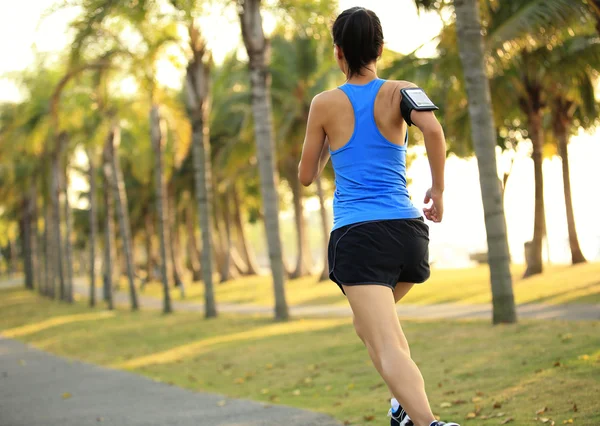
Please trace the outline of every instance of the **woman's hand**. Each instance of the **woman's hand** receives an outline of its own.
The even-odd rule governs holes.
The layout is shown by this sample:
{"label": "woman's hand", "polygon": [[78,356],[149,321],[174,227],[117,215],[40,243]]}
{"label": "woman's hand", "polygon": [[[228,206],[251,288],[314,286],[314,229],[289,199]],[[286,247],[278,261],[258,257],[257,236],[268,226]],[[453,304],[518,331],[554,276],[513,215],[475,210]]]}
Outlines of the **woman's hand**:
{"label": "woman's hand", "polygon": [[425,207],[423,210],[425,217],[429,220],[438,223],[442,221],[444,209],[443,208],[443,193],[442,191],[431,188],[427,190],[425,198],[424,203],[428,205],[431,203],[431,206]]}

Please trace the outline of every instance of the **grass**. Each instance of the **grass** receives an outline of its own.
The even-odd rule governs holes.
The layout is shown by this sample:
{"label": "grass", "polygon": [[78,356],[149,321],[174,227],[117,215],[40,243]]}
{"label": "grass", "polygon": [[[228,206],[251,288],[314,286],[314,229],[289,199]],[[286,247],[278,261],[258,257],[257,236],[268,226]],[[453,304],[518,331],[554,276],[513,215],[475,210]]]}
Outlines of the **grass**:
{"label": "grass", "polygon": [[[351,425],[386,424],[387,391],[369,361],[365,349],[353,332],[349,318],[299,319],[284,323],[275,323],[264,317],[225,316],[207,322],[199,314],[179,312],[166,317],[154,311],[137,312],[92,310],[80,303],[70,306],[46,300],[25,290],[0,290],[0,334],[25,341],[50,352],[102,365],[124,369],[193,390],[215,392],[229,396],[289,405],[327,413]],[[571,419],[574,425],[600,425],[600,376],[600,322],[523,321],[518,325],[493,327],[482,321],[446,321],[442,322],[404,322],[403,326],[411,344],[414,358],[423,371],[434,412],[443,418],[475,425],[496,425],[510,417],[518,426],[542,424],[536,417],[553,419],[558,426]],[[476,415],[477,420],[465,421],[468,415]]]}
{"label": "grass", "polygon": [[[513,271],[513,286],[517,303],[538,303],[559,304],[582,303],[600,303],[600,263],[589,263],[584,265],[570,266],[548,266],[544,274],[525,279],[521,278],[524,270],[523,266],[514,266]],[[456,270],[433,270],[431,279],[423,285],[416,286],[405,299],[405,303],[420,304],[458,303],[466,304],[487,303],[491,301],[488,266],[481,266],[476,268]],[[268,276],[246,277],[216,285],[216,300],[222,303],[245,303],[269,306],[273,305],[272,281]],[[286,285],[286,296],[290,305],[347,304],[346,300],[336,285],[330,282],[317,283],[316,278],[311,276],[288,281]],[[202,283],[194,283],[186,288],[188,300],[202,300],[204,296]],[[157,282],[147,286],[143,293],[158,297],[162,297],[162,288]],[[180,298],[179,290],[173,289],[172,296],[175,300]]]}

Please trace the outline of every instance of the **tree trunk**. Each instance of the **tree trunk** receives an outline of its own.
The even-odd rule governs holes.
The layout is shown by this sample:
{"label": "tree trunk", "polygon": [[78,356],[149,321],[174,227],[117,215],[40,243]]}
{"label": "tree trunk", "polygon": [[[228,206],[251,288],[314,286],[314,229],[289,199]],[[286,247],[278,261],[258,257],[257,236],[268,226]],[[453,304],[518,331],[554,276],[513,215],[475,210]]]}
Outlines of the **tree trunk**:
{"label": "tree trunk", "polygon": [[68,187],[69,185],[67,173],[65,167],[63,186],[64,200],[63,207],[66,226],[65,235],[65,262],[66,266],[65,270],[66,274],[66,284],[65,288],[66,292],[66,296],[65,300],[71,304],[73,301],[73,261],[74,263],[72,245],[71,241],[72,229],[72,216],[68,196]]}
{"label": "tree trunk", "polygon": [[530,262],[527,266],[524,277],[528,277],[542,272],[543,268],[542,251],[545,232],[545,219],[544,206],[543,183],[543,172],[542,168],[543,160],[543,147],[544,139],[542,121],[542,111],[538,108],[532,108],[528,113],[529,129],[533,147],[532,157],[534,165],[535,197],[534,222],[534,231],[531,248]]}
{"label": "tree trunk", "polygon": [[51,225],[53,222],[51,200],[46,200],[46,203],[44,211],[44,242],[45,256],[44,263],[46,282],[46,296],[53,298],[55,297],[55,289],[56,285],[55,280],[55,272],[54,268],[56,265],[53,258],[53,236],[50,230]]}
{"label": "tree trunk", "polygon": [[146,262],[146,276],[141,285],[142,289],[144,288],[146,284],[152,280],[154,275],[153,271],[154,271],[153,255],[154,251],[153,248],[152,237],[154,234],[154,230],[153,219],[150,213],[147,211],[144,217],[145,229],[145,240]]}
{"label": "tree trunk", "polygon": [[22,254],[25,277],[25,287],[30,290],[34,290],[34,280],[33,273],[34,269],[33,262],[33,256],[31,250],[32,233],[31,230],[31,218],[30,195],[29,190],[22,202],[22,217],[20,222],[22,246]]}
{"label": "tree trunk", "polygon": [[[65,278],[63,252],[61,233],[60,196],[60,154],[62,150],[62,141],[61,141],[57,152],[53,153],[52,162],[52,184],[51,197],[53,213],[52,219],[54,221],[51,226],[54,230],[53,235],[53,250],[55,258],[55,267],[58,272],[59,288],[58,296],[60,300],[65,300],[66,289],[65,286]],[[58,137],[64,140],[62,134]]]}
{"label": "tree trunk", "polygon": [[190,203],[186,208],[185,213],[185,217],[187,233],[186,240],[188,248],[189,258],[189,265],[192,271],[192,278],[194,282],[202,280],[202,274],[200,261],[201,255],[197,245],[194,222],[194,211],[193,207]]}
{"label": "tree trunk", "polygon": [[103,192],[105,216],[104,233],[105,242],[104,243],[104,258],[103,267],[104,271],[103,282],[103,294],[109,310],[114,309],[113,294],[113,276],[115,244],[114,207],[113,192],[111,188],[110,176],[111,172],[110,159],[106,149],[105,148],[103,159],[103,175],[104,179]]}
{"label": "tree trunk", "polygon": [[304,210],[302,186],[298,178],[297,171],[289,171],[287,179],[292,190],[294,210],[297,239],[297,260],[295,268],[291,273],[290,278],[297,278],[311,274],[312,264],[312,257],[309,246],[306,223],[304,216]]}
{"label": "tree trunk", "polygon": [[261,192],[265,213],[265,222],[270,264],[272,273],[275,299],[275,318],[280,321],[289,318],[289,313],[285,293],[284,271],[280,233],[279,214],[279,202],[277,188],[278,184],[272,123],[272,111],[270,91],[270,78],[268,68],[268,64],[270,60],[269,43],[264,35],[260,10],[260,0],[244,0],[240,13],[241,29],[245,46],[248,54],[252,97],[252,105],[259,171]]}
{"label": "tree trunk", "polygon": [[31,220],[30,225],[31,234],[30,239],[30,248],[32,259],[32,275],[34,287],[37,287],[40,292],[42,285],[42,278],[40,256],[40,245],[38,239],[38,219],[37,196],[38,198],[37,189],[37,185],[35,181],[31,184],[29,199],[30,197],[30,216]]}
{"label": "tree trunk", "polygon": [[459,51],[467,89],[470,119],[472,127],[473,140],[478,163],[488,245],[488,261],[490,270],[493,308],[493,323],[513,323],[517,321],[512,285],[512,280],[509,264],[509,255],[505,219],[498,176],[495,152],[496,138],[489,83],[485,70],[484,43],[479,13],[479,2],[475,0],[454,0]]}
{"label": "tree trunk", "polygon": [[95,284],[96,272],[97,220],[96,189],[96,170],[94,162],[95,160],[92,149],[87,149],[87,155],[89,164],[88,175],[90,190],[89,196],[90,208],[89,212],[90,232],[90,239],[89,243],[90,247],[90,259],[89,263],[90,267],[89,271],[90,275],[90,285],[89,304],[93,307],[96,303],[96,288]]}
{"label": "tree trunk", "polygon": [[172,312],[171,300],[170,295],[169,288],[167,264],[168,259],[167,254],[168,224],[166,207],[166,188],[164,180],[163,159],[163,155],[165,128],[165,123],[160,114],[158,105],[153,105],[150,112],[151,134],[152,145],[155,153],[155,179],[157,210],[157,217],[159,240],[160,247],[161,277],[163,288],[163,312],[168,313]]}
{"label": "tree trunk", "polygon": [[328,280],[329,276],[328,251],[329,238],[330,232],[330,225],[326,208],[325,203],[325,198],[322,183],[321,176],[319,176],[316,181],[317,193],[319,200],[320,208],[320,212],[322,227],[322,234],[323,254],[324,266],[318,281],[324,281]]}
{"label": "tree trunk", "polygon": [[[219,248],[217,252],[217,262],[220,274],[220,283],[228,282],[231,278],[231,271],[232,267],[231,262],[231,244],[230,229],[228,229],[226,200],[224,195],[222,198],[217,195],[215,198],[215,225],[219,242]],[[223,222],[219,219],[223,217]]]}
{"label": "tree trunk", "polygon": [[202,270],[205,289],[205,316],[208,318],[217,316],[217,312],[214,294],[212,248],[212,225],[213,190],[209,130],[209,110],[210,64],[206,62],[208,60],[205,42],[202,38],[198,29],[191,24],[190,29],[190,42],[194,57],[188,65],[186,76],[186,84],[187,100],[192,130],[192,149],[194,169],[195,195],[199,216],[200,227],[202,234]]}
{"label": "tree trunk", "polygon": [[185,286],[182,277],[182,270],[180,264],[181,255],[180,250],[180,241],[177,220],[177,213],[174,190],[172,184],[167,194],[166,200],[168,201],[168,217],[167,221],[169,228],[169,232],[170,238],[168,242],[169,246],[169,252],[171,260],[173,277],[176,287],[178,287],[182,298],[185,298]]}
{"label": "tree trunk", "polygon": [[120,128],[115,122],[112,127],[105,147],[107,152],[110,166],[109,170],[108,181],[114,195],[117,215],[120,231],[123,252],[125,259],[130,298],[131,310],[137,310],[139,307],[134,279],[134,265],[131,240],[131,227],[130,229],[127,195],[125,190],[123,178],[119,162],[117,148],[120,143]]}
{"label": "tree trunk", "polygon": [[243,260],[247,266],[246,270],[243,274],[247,275],[254,275],[258,274],[260,269],[258,265],[254,254],[251,250],[250,246],[248,243],[247,236],[242,218],[242,210],[236,185],[233,183],[232,192],[234,205],[233,218],[234,224],[240,245],[241,245],[241,255]]}
{"label": "tree trunk", "polygon": [[576,230],[573,206],[572,201],[568,152],[568,137],[569,115],[555,110],[553,123],[554,125],[554,131],[558,141],[558,151],[562,161],[563,187],[564,190],[566,213],[570,248],[572,257],[572,264],[585,263],[586,260],[581,250]]}

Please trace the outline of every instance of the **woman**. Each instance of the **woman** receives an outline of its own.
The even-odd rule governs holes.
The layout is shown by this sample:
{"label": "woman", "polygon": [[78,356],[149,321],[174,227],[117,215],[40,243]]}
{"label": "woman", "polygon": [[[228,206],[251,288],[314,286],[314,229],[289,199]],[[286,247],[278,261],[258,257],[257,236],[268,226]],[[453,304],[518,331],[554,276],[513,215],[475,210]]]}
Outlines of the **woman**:
{"label": "woman", "polygon": [[[421,373],[411,358],[408,344],[398,321],[395,305],[415,284],[424,282],[429,276],[428,251],[428,226],[424,223],[421,212],[412,205],[406,186],[406,164],[407,124],[401,112],[402,89],[416,86],[406,81],[385,81],[377,78],[376,63],[383,50],[383,36],[380,21],[372,11],[356,7],[340,13],[333,26],[334,51],[338,65],[348,80],[343,86],[317,95],[311,105],[299,172],[300,181],[307,187],[315,180],[331,157],[336,178],[336,189],[334,197],[334,223],[329,246],[330,277],[346,295],[352,308],[356,332],[366,346],[373,363],[394,396],[389,414],[392,426],[459,426],[455,424],[436,421],[429,406]],[[413,123],[423,132],[432,174],[432,186],[425,197],[424,217],[434,222],[441,222],[443,215],[445,140],[441,126],[431,111],[403,110],[409,125]]]}

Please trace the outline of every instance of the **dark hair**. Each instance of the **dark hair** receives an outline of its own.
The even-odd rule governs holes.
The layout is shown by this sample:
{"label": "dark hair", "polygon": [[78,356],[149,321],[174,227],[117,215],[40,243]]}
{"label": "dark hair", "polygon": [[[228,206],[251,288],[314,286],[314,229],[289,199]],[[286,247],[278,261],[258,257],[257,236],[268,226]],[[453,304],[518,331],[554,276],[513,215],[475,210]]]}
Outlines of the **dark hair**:
{"label": "dark hair", "polygon": [[332,32],[334,44],[341,48],[348,64],[348,78],[357,74],[362,75],[362,68],[377,59],[381,48],[383,44],[383,34],[381,24],[379,19],[373,11],[360,7],[354,7],[344,11],[338,16],[333,25]]}

